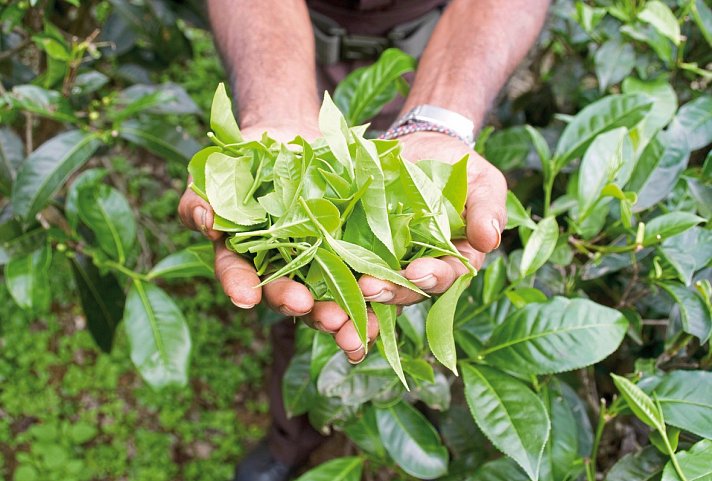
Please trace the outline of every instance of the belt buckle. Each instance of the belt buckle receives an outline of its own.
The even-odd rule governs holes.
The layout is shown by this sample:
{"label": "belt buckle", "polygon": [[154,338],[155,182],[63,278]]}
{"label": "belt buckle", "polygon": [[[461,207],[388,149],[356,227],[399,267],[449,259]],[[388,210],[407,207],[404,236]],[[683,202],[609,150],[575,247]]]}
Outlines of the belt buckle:
{"label": "belt buckle", "polygon": [[341,58],[344,60],[357,60],[376,59],[390,45],[390,40],[386,38],[360,35],[348,35],[341,38]]}

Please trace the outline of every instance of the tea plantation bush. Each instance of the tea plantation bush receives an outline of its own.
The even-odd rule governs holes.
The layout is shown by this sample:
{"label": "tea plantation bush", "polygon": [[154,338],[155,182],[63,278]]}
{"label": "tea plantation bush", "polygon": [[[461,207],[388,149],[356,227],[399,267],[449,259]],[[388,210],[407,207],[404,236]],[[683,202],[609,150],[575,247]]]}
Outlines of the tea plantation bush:
{"label": "tea plantation bush", "polygon": [[[453,481],[691,480],[712,478],[712,269],[712,237],[708,223],[712,208],[712,9],[702,0],[553,1],[547,26],[525,65],[515,74],[478,138],[477,150],[508,175],[508,230],[501,245],[471,282],[468,276],[440,298],[379,315],[385,333],[362,364],[351,367],[329,335],[300,326],[296,353],[283,382],[287,412],[306,415],[322,432],[342,432],[350,455],[316,466],[299,480],[434,479]],[[228,480],[234,463],[268,423],[261,383],[270,355],[264,329],[275,316],[265,312],[237,315],[212,280],[212,247],[179,225],[175,211],[191,157],[213,139],[221,156],[246,147],[262,158],[260,166],[278,162],[279,146],[267,140],[247,146],[225,140],[208,117],[215,88],[224,79],[197,1],[3,1],[0,13],[0,262],[4,267],[0,299],[0,480]],[[414,63],[403,53],[388,50],[375,66],[353,73],[333,94],[347,121],[363,122],[362,110],[375,115]],[[397,262],[443,247],[423,234],[423,224],[439,229],[447,225],[448,178],[458,173],[428,164],[402,168],[418,188],[444,191],[429,216],[406,220],[416,234],[405,238]],[[317,204],[293,196],[282,208],[302,209],[310,232],[286,240],[320,260],[343,257],[346,278],[359,267],[313,207]],[[360,194],[350,172],[331,165],[322,208],[338,220]],[[386,171],[387,155],[331,108],[347,147],[363,148]],[[303,162],[331,155],[332,138],[301,146]],[[280,245],[278,267],[293,265],[289,273],[311,279],[307,256],[294,263]],[[231,244],[248,252],[272,234],[262,231],[266,238],[244,244],[250,235],[237,234]],[[293,238],[317,239],[307,246]]]}

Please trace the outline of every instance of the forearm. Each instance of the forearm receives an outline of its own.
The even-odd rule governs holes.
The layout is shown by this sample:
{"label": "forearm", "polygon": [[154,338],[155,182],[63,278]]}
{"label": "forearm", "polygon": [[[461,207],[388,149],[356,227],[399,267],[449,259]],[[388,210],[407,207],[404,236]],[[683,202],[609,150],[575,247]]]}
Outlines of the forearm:
{"label": "forearm", "polygon": [[304,0],[208,0],[209,12],[216,41],[231,79],[238,108],[241,126],[263,125],[280,126],[302,122],[316,122],[319,107],[316,86],[314,37],[307,9]]}
{"label": "forearm", "polygon": [[403,110],[403,114],[419,104],[430,104],[453,110],[473,120],[478,128],[499,91],[536,39],[544,21],[549,0],[453,0],[439,22],[420,61],[414,83]]}

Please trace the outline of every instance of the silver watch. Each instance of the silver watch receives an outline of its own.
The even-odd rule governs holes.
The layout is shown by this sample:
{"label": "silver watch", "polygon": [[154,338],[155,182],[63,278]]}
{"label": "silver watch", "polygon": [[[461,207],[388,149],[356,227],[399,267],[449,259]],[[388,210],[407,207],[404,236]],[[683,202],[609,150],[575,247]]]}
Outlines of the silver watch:
{"label": "silver watch", "polygon": [[401,126],[409,122],[414,121],[427,122],[444,128],[450,130],[472,147],[474,147],[475,139],[474,126],[474,122],[466,117],[456,112],[443,108],[431,105],[423,104],[415,107],[397,122],[396,127]]}

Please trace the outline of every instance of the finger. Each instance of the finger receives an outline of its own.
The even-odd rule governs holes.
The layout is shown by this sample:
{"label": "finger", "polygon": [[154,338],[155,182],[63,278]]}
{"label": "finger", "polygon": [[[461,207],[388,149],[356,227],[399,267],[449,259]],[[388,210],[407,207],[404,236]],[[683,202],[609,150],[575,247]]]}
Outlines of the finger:
{"label": "finger", "polygon": [[184,225],[189,228],[200,232],[211,240],[218,240],[222,235],[221,233],[212,229],[214,221],[214,215],[212,209],[208,203],[189,188],[184,193],[180,200],[178,210],[179,216]]}
{"label": "finger", "polygon": [[348,315],[335,301],[324,301],[322,302],[316,302],[311,312],[308,316],[308,321],[314,328],[334,335],[349,319]]}
{"label": "finger", "polygon": [[367,275],[363,275],[358,282],[366,301],[380,302],[387,304],[407,305],[416,303],[424,300],[423,296],[407,288]]}
{"label": "finger", "polygon": [[447,290],[457,278],[458,274],[451,265],[441,259],[425,257],[417,259],[409,264],[405,270],[405,277],[429,294],[439,294]]}
{"label": "finger", "polygon": [[[348,320],[338,331],[335,336],[335,340],[337,344],[344,352],[351,363],[356,364],[362,361],[365,357],[365,349],[360,340],[358,334],[352,321]],[[373,312],[369,310],[368,315],[367,332],[368,342],[375,339],[379,333],[377,318]]]}
{"label": "finger", "polygon": [[[466,239],[460,239],[452,242],[458,250],[472,265],[475,269],[479,270],[482,266],[485,258],[485,254],[476,250]],[[462,262],[458,260],[461,266]]]}
{"label": "finger", "polygon": [[262,289],[258,287],[260,280],[254,268],[250,262],[228,249],[222,241],[215,241],[215,271],[216,277],[221,284],[225,293],[237,307],[244,309],[250,309],[260,302],[262,297]]}
{"label": "finger", "polygon": [[303,316],[309,313],[314,306],[314,301],[313,297],[306,286],[286,277],[281,277],[263,286],[263,294],[268,305],[275,310],[287,316]]}
{"label": "finger", "polygon": [[467,237],[473,248],[481,252],[487,253],[497,248],[501,241],[501,234],[506,224],[506,203],[507,185],[504,177],[499,170],[494,167],[481,157],[473,155],[473,159],[468,166],[468,193],[465,216],[467,228]]}

